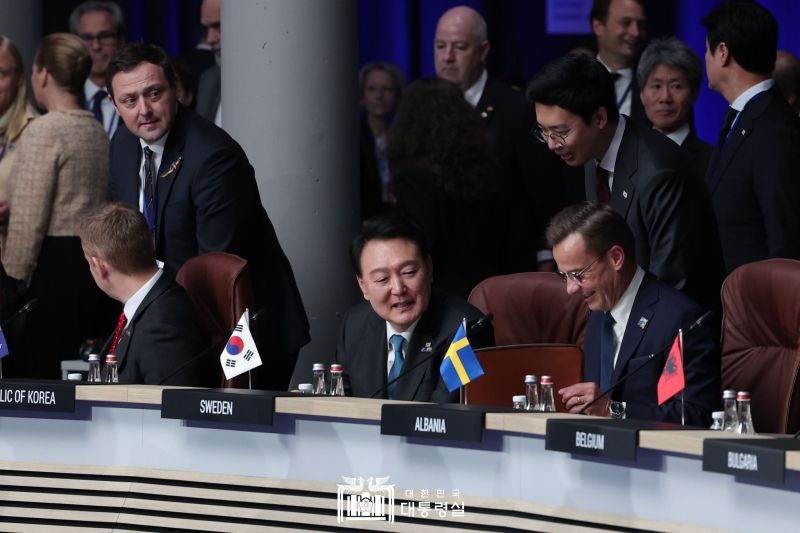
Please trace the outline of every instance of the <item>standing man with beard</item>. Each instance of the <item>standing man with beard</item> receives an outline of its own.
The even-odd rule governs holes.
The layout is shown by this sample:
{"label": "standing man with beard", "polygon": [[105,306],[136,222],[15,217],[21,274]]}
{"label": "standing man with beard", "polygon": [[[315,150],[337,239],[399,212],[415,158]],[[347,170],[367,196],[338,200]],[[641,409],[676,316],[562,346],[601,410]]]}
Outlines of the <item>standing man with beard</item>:
{"label": "standing man with beard", "polygon": [[[468,6],[458,6],[444,13],[438,22],[434,43],[434,59],[437,75],[456,84],[463,93],[466,100],[476,109],[484,123],[504,173],[503,182],[511,198],[516,198],[520,205],[510,206],[509,213],[520,218],[513,224],[520,229],[520,234],[514,237],[521,252],[512,265],[513,270],[554,270],[555,265],[544,241],[544,230],[548,220],[563,206],[564,196],[560,162],[542,147],[532,142],[530,132],[536,121],[533,108],[523,94],[489,75],[485,67],[490,46],[486,21],[478,12]],[[527,249],[531,255],[524,256]]]}

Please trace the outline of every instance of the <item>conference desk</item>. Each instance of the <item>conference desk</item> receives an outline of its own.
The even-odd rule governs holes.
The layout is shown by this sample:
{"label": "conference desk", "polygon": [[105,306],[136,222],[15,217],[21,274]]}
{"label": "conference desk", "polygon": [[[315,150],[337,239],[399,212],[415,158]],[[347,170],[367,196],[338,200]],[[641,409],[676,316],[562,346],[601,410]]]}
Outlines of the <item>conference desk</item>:
{"label": "conference desk", "polygon": [[[61,413],[0,410],[0,531],[44,532],[163,531],[213,531],[228,532],[361,530],[366,531],[442,532],[469,531],[624,532],[799,531],[800,515],[800,451],[786,452],[785,483],[754,481],[702,470],[703,440],[721,437],[718,431],[641,431],[635,462],[594,458],[544,449],[547,420],[577,418],[560,413],[487,412],[481,442],[470,443],[380,434],[382,405],[403,402],[329,397],[275,397],[272,425],[246,425],[161,418],[162,392],[170,387],[76,385],[74,412]],[[366,495],[368,485],[392,486],[394,522],[374,519],[347,520],[343,489],[356,483]]]}

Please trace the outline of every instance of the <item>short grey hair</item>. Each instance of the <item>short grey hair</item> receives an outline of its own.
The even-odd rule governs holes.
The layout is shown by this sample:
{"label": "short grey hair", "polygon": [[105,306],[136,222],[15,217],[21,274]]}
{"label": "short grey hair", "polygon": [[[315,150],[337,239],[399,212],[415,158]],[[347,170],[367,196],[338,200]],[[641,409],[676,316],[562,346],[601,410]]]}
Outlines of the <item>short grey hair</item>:
{"label": "short grey hair", "polygon": [[360,90],[359,95],[360,100],[364,96],[366,79],[369,74],[374,71],[383,71],[388,73],[393,79],[395,90],[397,94],[398,100],[401,98],[403,90],[406,84],[405,76],[402,70],[398,66],[393,63],[387,62],[370,62],[362,67],[359,73],[359,86]]}
{"label": "short grey hair", "polygon": [[116,29],[118,36],[126,36],[126,25],[124,16],[121,9],[117,3],[109,1],[103,1],[91,0],[82,3],[75,8],[70,15],[69,22],[70,32],[77,35],[80,20],[83,15],[91,12],[102,11],[110,13],[113,17],[115,21]]}
{"label": "short grey hair", "polygon": [[695,93],[700,90],[703,73],[703,68],[699,57],[689,46],[673,37],[668,39],[655,39],[647,46],[640,58],[637,70],[637,79],[640,89],[644,89],[652,70],[661,64],[682,70],[687,78],[690,89]]}

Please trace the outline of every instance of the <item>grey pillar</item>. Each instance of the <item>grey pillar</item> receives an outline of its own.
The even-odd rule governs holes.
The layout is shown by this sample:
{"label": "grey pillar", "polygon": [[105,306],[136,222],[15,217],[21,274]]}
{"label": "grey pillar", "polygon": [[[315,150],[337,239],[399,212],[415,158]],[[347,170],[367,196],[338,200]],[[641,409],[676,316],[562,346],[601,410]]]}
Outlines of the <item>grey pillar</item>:
{"label": "grey pillar", "polygon": [[42,35],[42,19],[43,15],[42,0],[0,0],[0,35],[6,36],[19,48],[25,64],[26,78],[30,77],[33,59],[37,47]]}
{"label": "grey pillar", "polygon": [[346,250],[359,228],[358,134],[358,4],[356,0],[226,0],[222,2],[222,115],[224,129],[241,144],[255,169],[262,201],[275,227],[282,246],[293,267],[311,325],[312,343],[301,351],[293,383],[311,381],[311,363],[328,363],[334,354],[342,314],[360,297]]}

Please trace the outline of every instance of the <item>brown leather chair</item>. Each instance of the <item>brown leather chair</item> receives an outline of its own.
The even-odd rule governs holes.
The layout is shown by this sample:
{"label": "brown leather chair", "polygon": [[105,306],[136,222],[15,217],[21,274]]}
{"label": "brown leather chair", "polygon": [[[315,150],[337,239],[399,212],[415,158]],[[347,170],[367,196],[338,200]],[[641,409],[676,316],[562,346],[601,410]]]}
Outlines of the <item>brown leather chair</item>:
{"label": "brown leather chair", "polygon": [[469,301],[483,312],[494,314],[493,325],[497,346],[540,343],[563,344],[572,344],[583,347],[585,331],[590,311],[579,294],[568,295],[566,291],[566,282],[553,273],[522,273],[493,277],[485,280],[475,287],[469,297]]}
{"label": "brown leather chair", "polygon": [[722,327],[722,388],[751,392],[751,410],[756,431],[762,433],[791,433],[800,429],[800,386],[797,381],[800,363],[800,261],[785,259],[772,259],[742,266],[729,275],[722,287],[723,318]]}
{"label": "brown leather chair", "polygon": [[[176,280],[185,289],[192,301],[197,312],[209,333],[213,344],[229,337],[246,309],[250,310],[251,315],[256,312],[254,295],[247,261],[235,255],[221,252],[210,252],[187,261],[177,274]],[[215,365],[219,372],[221,387],[228,388],[248,388],[249,378],[246,373],[226,381],[219,362],[219,357],[209,353],[206,357],[209,365]],[[257,368],[253,373],[254,389],[257,381]],[[220,345],[220,355],[224,345]]]}
{"label": "brown leather chair", "polygon": [[484,371],[484,375],[466,385],[467,404],[512,407],[512,396],[525,394],[524,378],[526,374],[549,375],[554,379],[554,395],[557,412],[568,412],[557,391],[559,388],[581,382],[583,367],[583,350],[577,346],[556,344],[534,344],[477,349],[475,353]]}

